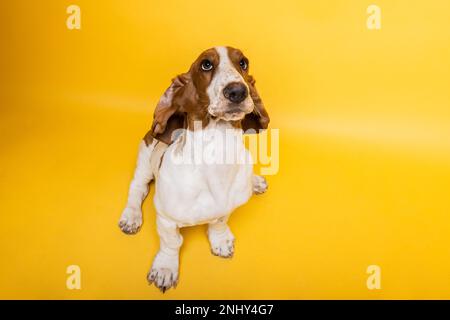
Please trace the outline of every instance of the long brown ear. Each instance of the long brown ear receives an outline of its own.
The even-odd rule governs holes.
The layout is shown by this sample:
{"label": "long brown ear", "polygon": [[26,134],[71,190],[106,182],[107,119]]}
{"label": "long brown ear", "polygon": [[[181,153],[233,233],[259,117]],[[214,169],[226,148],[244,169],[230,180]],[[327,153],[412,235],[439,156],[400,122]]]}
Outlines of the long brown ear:
{"label": "long brown ear", "polygon": [[175,130],[187,127],[186,126],[186,121],[184,113],[181,112],[180,107],[176,102],[174,98],[185,86],[191,79],[187,73],[178,76],[172,80],[172,83],[160,99],[155,110],[153,123],[150,132],[145,136],[146,141],[152,137],[165,143],[170,144],[172,141],[172,134]]}
{"label": "long brown ear", "polygon": [[252,76],[248,76],[247,81],[249,86],[250,94],[255,106],[253,112],[246,115],[242,122],[242,128],[244,132],[249,129],[253,129],[257,132],[262,129],[267,129],[270,119],[262,101],[255,87],[255,82],[256,82]]}

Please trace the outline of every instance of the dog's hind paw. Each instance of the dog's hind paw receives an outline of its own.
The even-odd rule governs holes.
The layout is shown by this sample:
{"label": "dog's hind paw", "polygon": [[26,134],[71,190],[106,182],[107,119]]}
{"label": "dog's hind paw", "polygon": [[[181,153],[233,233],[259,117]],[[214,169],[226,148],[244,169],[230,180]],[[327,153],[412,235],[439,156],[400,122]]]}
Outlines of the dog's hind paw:
{"label": "dog's hind paw", "polygon": [[208,231],[208,236],[210,243],[211,248],[211,252],[213,255],[225,258],[232,258],[234,251],[234,243],[235,239],[234,236],[228,227],[224,233],[218,233],[211,230]]}
{"label": "dog's hind paw", "polygon": [[253,193],[256,194],[261,194],[266,192],[268,188],[268,184],[266,180],[263,176],[255,175],[253,175],[253,181],[252,179],[253,189]]}
{"label": "dog's hind paw", "polygon": [[165,255],[160,252],[156,256],[151,269],[147,276],[147,279],[150,285],[153,284],[163,293],[171,288],[176,288],[178,281],[178,257],[170,257]]}
{"label": "dog's hind paw", "polygon": [[142,213],[140,209],[136,209],[128,207],[126,208],[125,208],[119,221],[119,226],[122,231],[126,234],[134,234],[138,232],[142,224]]}

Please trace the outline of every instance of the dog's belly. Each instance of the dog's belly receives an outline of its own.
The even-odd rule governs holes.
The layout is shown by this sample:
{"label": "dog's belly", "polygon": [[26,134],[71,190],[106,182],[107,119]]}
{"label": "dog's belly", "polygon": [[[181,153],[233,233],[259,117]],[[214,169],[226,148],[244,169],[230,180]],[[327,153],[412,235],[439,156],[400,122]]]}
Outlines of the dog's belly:
{"label": "dog's belly", "polygon": [[213,222],[221,217],[228,216],[233,210],[247,202],[252,194],[252,183],[253,167],[251,163],[229,165],[223,164],[200,164],[196,165],[174,164],[167,159],[161,166],[156,184],[154,203],[158,213],[176,222],[180,226],[187,226]]}

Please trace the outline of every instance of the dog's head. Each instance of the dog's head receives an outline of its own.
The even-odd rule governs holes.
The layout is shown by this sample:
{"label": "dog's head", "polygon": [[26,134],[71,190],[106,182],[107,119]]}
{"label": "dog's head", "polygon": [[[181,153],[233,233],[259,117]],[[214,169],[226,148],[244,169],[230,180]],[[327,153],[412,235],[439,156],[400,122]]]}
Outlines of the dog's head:
{"label": "dog's head", "polygon": [[150,134],[155,138],[167,143],[171,142],[172,133],[176,130],[182,128],[192,128],[193,121],[201,121],[205,126],[210,119],[220,119],[232,122],[234,126],[239,126],[245,131],[249,129],[259,130],[268,128],[269,117],[256,90],[254,78],[249,75],[249,61],[240,50],[229,47],[216,47],[203,52],[192,65],[188,72],[177,76],[161,98],[155,110],[154,120]]}

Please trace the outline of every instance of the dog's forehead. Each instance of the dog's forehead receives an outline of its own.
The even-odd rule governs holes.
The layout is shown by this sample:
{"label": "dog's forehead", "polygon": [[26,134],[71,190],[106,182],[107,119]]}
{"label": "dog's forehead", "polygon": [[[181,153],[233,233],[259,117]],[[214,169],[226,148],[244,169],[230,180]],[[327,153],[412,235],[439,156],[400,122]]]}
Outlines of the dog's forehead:
{"label": "dog's forehead", "polygon": [[202,52],[198,57],[195,62],[197,63],[207,59],[211,61],[216,64],[219,64],[220,62],[224,62],[224,60],[229,60],[234,63],[238,63],[244,56],[241,50],[232,47],[226,46],[217,46],[219,47],[210,48]]}

